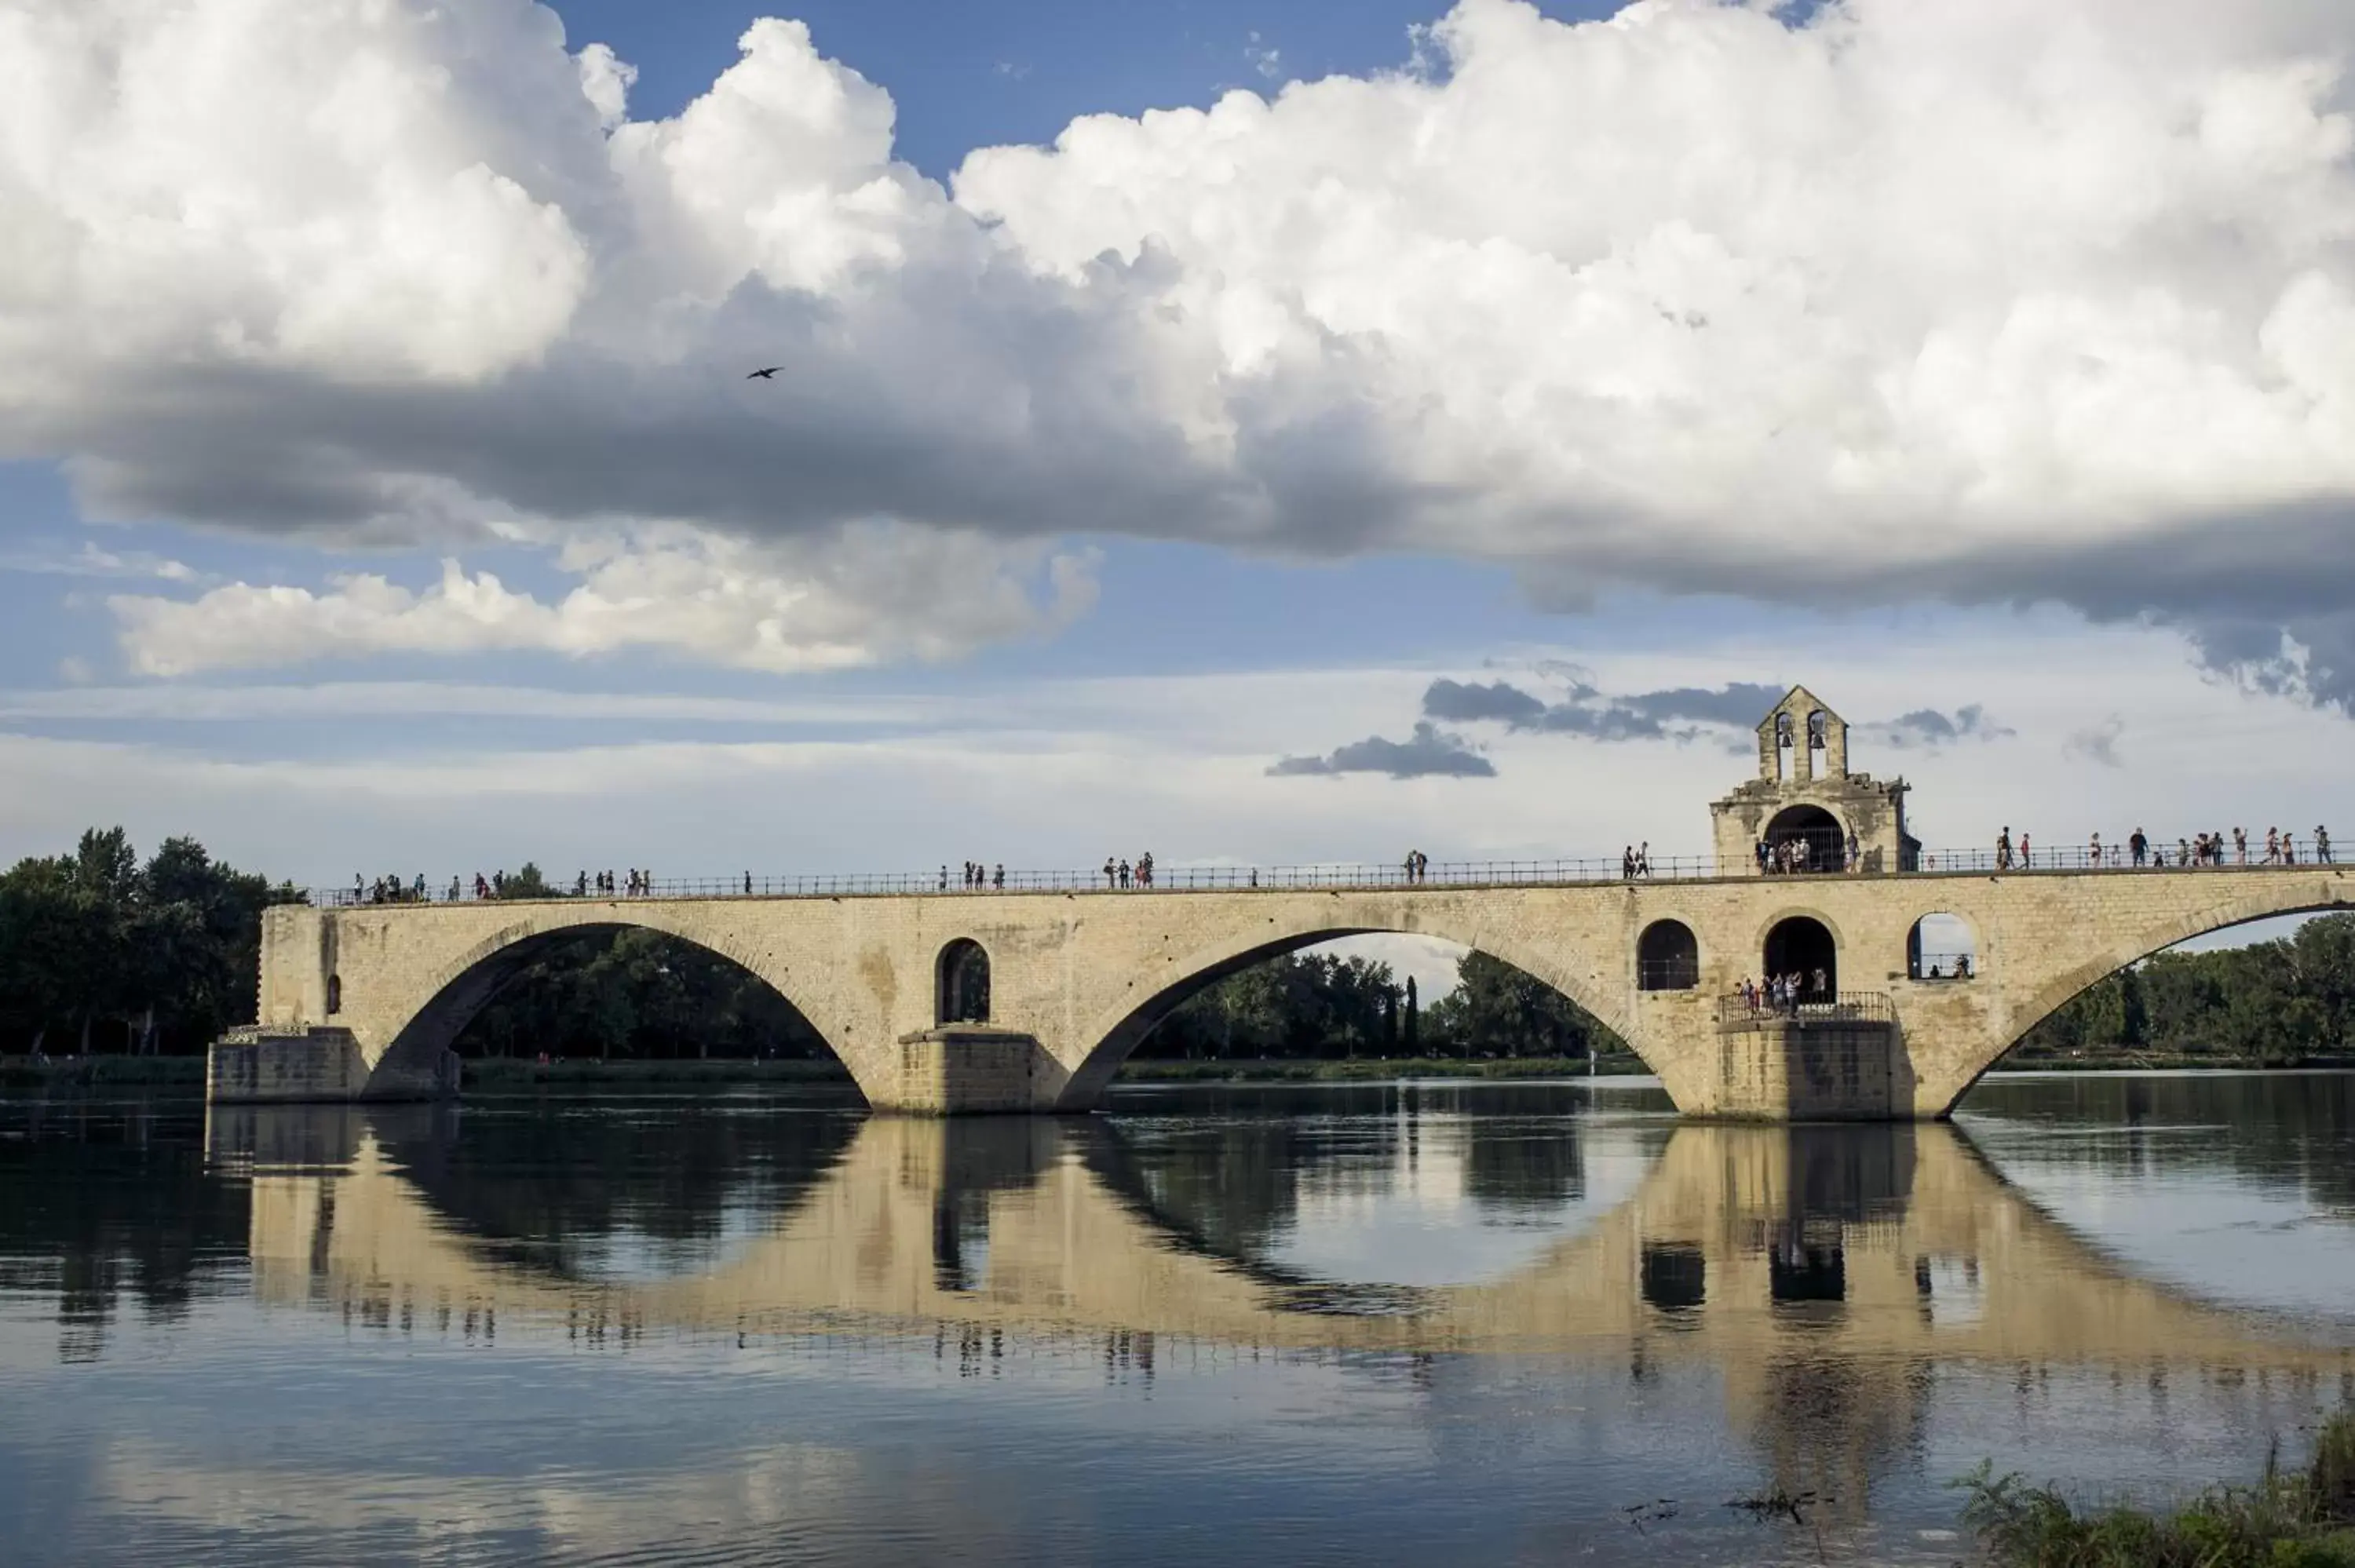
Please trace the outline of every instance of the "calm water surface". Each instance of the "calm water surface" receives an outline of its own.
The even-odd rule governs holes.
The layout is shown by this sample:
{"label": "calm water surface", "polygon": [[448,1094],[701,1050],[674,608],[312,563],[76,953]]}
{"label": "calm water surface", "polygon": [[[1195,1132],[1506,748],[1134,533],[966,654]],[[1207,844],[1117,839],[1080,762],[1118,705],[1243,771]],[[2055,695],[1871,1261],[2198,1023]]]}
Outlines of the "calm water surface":
{"label": "calm water surface", "polygon": [[[0,1101],[0,1540],[6,1563],[704,1562],[1953,1563],[1966,1558],[1948,1482],[1986,1459],[2099,1492],[2156,1495],[2253,1471],[2274,1434],[2294,1451],[2321,1414],[2355,1393],[2355,1076],[2005,1078],[1977,1091],[1954,1128],[1738,1128],[1678,1125],[1655,1088],[1620,1084],[1125,1091],[1092,1119],[938,1123],[868,1118],[837,1100],[764,1095],[483,1100],[456,1110],[219,1112],[169,1099]],[[1728,1505],[1776,1489],[1805,1500],[1799,1523]]]}

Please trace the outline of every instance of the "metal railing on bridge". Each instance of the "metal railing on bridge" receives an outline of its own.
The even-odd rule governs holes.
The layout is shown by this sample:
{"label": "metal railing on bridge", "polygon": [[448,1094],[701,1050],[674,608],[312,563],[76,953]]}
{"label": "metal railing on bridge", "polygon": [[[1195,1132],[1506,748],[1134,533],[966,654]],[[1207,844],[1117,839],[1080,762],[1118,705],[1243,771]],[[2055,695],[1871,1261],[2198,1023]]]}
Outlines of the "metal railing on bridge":
{"label": "metal railing on bridge", "polygon": [[1763,995],[1753,998],[1737,991],[1719,998],[1718,1017],[1720,1032],[1761,1029],[1776,1024],[1859,1023],[1895,1023],[1894,1003],[1885,992],[1841,992],[1828,998],[1802,996],[1796,1003],[1777,1005]]}
{"label": "metal railing on bridge", "polygon": [[[307,890],[308,900],[322,906],[443,903],[475,899],[810,897],[1221,891],[1261,889],[1380,889],[1693,881],[1766,877],[1800,882],[1830,878],[2094,873],[2123,875],[2190,869],[2223,874],[2334,863],[2329,847],[2294,849],[2290,858],[2268,858],[2257,845],[2243,859],[2228,845],[2219,857],[2203,858],[2172,846],[2149,851],[2140,863],[2116,846],[2031,847],[2026,855],[1992,849],[1923,850],[1913,866],[1893,871],[1843,865],[1783,872],[1764,871],[1749,857],[1726,863],[1712,856],[1652,856],[1632,876],[1622,857],[1486,860],[1432,863],[1412,875],[1403,865],[1334,863],[1259,866],[1224,863],[1155,866],[1149,879],[1114,870],[987,870],[979,885],[968,884],[954,867],[887,874],[756,874],[644,881],[636,892],[604,892],[579,877],[520,891],[510,882],[478,895],[472,874],[438,884],[420,877],[401,883]],[[614,874],[615,887],[628,886],[627,877]]]}

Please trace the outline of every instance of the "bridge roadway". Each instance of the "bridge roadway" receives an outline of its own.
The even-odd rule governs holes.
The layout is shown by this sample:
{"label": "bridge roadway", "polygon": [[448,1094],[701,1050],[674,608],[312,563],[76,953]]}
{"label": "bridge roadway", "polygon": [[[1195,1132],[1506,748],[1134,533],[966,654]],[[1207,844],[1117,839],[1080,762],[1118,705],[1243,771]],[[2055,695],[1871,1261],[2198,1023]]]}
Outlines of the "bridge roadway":
{"label": "bridge roadway", "polygon": [[[1338,937],[1391,931],[1444,938],[1504,959],[1565,994],[1627,1042],[1688,1114],[1767,1119],[1940,1118],[2020,1037],[2090,983],[2185,938],[2270,916],[2355,907],[2344,869],[2323,865],[1742,875],[1674,881],[679,898],[582,897],[268,910],[262,937],[261,1024],[217,1048],[211,1090],[218,1100],[419,1097],[452,1088],[450,1045],[474,1013],[527,962],[584,930],[655,929],[724,955],[772,985],[826,1039],[874,1107],[916,1110],[1087,1110],[1151,1028],[1197,990],[1254,962]],[[1767,967],[1769,943],[1792,921],[1821,927],[1840,991],[1873,993],[1879,1022],[1817,1021],[1732,1031],[1720,1028],[1719,1001]],[[1969,980],[1910,979],[1909,939],[1922,916],[1958,916],[1975,934],[1977,970]],[[1637,951],[1668,921],[1689,930],[1692,959],[1674,990],[1646,989]],[[986,1028],[942,1030],[962,1013],[946,995],[967,944],[977,946],[987,973]]]}
{"label": "bridge roadway", "polygon": [[1552,1244],[1507,1278],[1447,1287],[1348,1289],[1220,1252],[1157,1207],[1107,1127],[1043,1118],[868,1118],[840,1159],[708,1273],[629,1284],[570,1277],[528,1261],[539,1253],[470,1231],[409,1173],[436,1157],[420,1122],[448,1111],[267,1107],[215,1109],[214,1160],[250,1171],[252,1287],[262,1300],[341,1312],[357,1322],[428,1332],[532,1332],[544,1324],[602,1340],[659,1334],[988,1332],[1132,1344],[1141,1336],[1278,1351],[1465,1354],[1555,1352],[1715,1367],[1736,1423],[1767,1451],[1785,1484],[1861,1500],[1855,1478],[1891,1447],[1928,1384],[1924,1365],[1980,1362],[2027,1380],[2060,1367],[2106,1368],[2127,1380],[2282,1378],[2323,1396],[2355,1396],[2355,1345],[2318,1345],[2285,1326],[2202,1303],[2131,1275],[2017,1192],[1948,1125],[1784,1128],[1679,1124],[1634,1193],[1583,1233]]}

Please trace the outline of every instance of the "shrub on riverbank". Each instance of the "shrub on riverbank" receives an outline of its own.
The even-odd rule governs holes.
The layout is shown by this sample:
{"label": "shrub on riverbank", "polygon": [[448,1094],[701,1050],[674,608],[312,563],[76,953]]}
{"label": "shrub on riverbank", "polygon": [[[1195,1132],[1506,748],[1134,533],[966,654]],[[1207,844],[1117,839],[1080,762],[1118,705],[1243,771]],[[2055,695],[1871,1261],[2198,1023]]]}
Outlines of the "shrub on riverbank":
{"label": "shrub on riverbank", "polygon": [[2254,1486],[2214,1488],[2177,1511],[2153,1512],[2125,1506],[2083,1512],[2055,1487],[2027,1487],[2017,1474],[1991,1478],[1987,1467],[1963,1483],[1971,1494],[1963,1517],[1998,1568],[2355,1568],[2355,1407],[2334,1416],[2321,1430],[2312,1459],[2303,1471],[2283,1474],[2269,1457],[2264,1475]]}

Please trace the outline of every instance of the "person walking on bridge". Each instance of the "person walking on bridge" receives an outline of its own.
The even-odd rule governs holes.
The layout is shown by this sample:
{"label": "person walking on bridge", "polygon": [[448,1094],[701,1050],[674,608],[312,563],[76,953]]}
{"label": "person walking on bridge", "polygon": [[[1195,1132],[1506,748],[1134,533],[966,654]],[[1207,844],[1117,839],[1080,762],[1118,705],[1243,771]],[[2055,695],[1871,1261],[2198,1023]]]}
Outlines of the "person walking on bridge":
{"label": "person walking on bridge", "polygon": [[2000,871],[2011,869],[2013,856],[2012,842],[2009,826],[2005,825],[1999,833],[1996,845],[1997,869]]}
{"label": "person walking on bridge", "polygon": [[2128,843],[2131,863],[2136,868],[2143,867],[2147,862],[2148,842],[2142,829],[2138,825],[2131,833]]}
{"label": "person walking on bridge", "polygon": [[2329,837],[2325,827],[2318,823],[2314,832],[2315,848],[2315,858],[2318,864],[2333,864]]}

